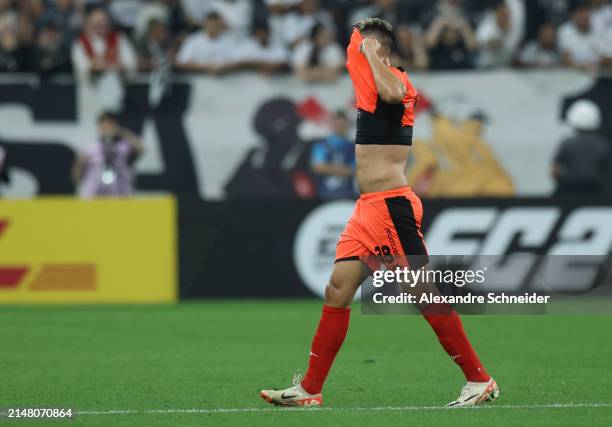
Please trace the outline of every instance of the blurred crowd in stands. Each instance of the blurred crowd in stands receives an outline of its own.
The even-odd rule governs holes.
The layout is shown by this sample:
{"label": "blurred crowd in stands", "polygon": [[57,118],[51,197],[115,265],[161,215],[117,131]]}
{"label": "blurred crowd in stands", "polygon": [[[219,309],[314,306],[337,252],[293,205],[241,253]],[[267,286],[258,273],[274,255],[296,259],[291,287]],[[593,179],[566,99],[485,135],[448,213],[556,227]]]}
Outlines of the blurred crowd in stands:
{"label": "blurred crowd in stands", "polygon": [[169,71],[184,71],[219,75],[241,70],[256,70],[262,73],[292,72],[306,81],[334,80],[344,69],[344,47],[351,31],[351,23],[365,17],[382,17],[395,25],[397,43],[394,61],[409,70],[432,70],[487,69],[503,67],[569,67],[591,71],[612,66],[612,2],[604,0],[238,0],[0,0],[0,72],[74,73],[84,79],[112,70],[128,75],[140,72],[160,71],[159,78],[163,79]]}
{"label": "blurred crowd in stands", "polygon": [[[98,141],[80,156],[73,171],[73,179],[84,188],[87,196],[103,194],[132,194],[134,162],[144,148],[137,136],[121,128],[114,113],[122,112],[126,78],[142,73],[149,81],[149,100],[152,107],[158,104],[170,90],[170,75],[181,72],[222,75],[248,70],[263,74],[290,73],[307,82],[333,81],[345,71],[345,47],[355,22],[366,17],[378,17],[390,21],[395,26],[396,44],[392,62],[410,71],[422,71],[515,68],[570,68],[590,72],[612,73],[612,0],[0,0],[0,73],[26,72],[47,75],[71,73],[97,91],[98,108],[108,112],[100,116]],[[597,131],[603,120],[595,105],[580,104],[572,113],[575,134],[562,143],[553,163],[552,173],[559,194],[570,192],[600,192],[612,169],[611,151]],[[347,117],[338,112],[332,119],[330,136],[314,147],[310,163],[317,180],[317,192],[323,199],[355,194],[352,179],[354,153],[347,135]],[[0,182],[8,181],[6,162],[7,154],[0,146]]]}

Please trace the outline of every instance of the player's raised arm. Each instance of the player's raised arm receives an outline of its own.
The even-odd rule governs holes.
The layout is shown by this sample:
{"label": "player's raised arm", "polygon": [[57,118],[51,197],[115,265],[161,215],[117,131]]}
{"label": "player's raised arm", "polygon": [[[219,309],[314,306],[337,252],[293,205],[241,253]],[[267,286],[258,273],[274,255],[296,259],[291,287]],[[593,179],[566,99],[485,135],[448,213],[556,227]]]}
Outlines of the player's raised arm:
{"label": "player's raised arm", "polygon": [[361,44],[361,51],[367,60],[369,64],[373,74],[377,90],[380,97],[384,102],[391,104],[397,104],[401,103],[405,96],[406,92],[406,88],[397,76],[391,71],[387,56],[381,54],[381,50],[386,49],[377,39],[366,37]]}

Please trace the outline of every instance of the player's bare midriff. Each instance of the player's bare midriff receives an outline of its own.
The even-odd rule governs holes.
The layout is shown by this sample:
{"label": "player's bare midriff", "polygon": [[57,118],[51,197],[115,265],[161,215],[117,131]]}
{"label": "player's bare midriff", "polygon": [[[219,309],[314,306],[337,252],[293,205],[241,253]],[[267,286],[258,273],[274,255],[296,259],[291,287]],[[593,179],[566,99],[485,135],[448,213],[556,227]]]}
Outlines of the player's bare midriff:
{"label": "player's bare midriff", "polygon": [[356,175],[358,187],[362,194],[387,191],[403,187],[408,185],[405,171],[409,150],[409,146],[389,145],[356,145]]}

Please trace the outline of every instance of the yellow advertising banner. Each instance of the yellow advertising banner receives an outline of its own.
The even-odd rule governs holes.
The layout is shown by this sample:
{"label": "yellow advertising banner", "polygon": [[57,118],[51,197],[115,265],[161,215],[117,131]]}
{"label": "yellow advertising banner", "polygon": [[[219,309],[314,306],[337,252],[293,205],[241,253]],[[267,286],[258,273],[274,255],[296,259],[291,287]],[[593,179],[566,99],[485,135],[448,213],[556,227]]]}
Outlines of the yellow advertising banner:
{"label": "yellow advertising banner", "polygon": [[0,304],[67,303],[165,303],[177,301],[176,244],[176,201],[170,197],[82,200],[67,198],[45,198],[29,200],[0,201]]}

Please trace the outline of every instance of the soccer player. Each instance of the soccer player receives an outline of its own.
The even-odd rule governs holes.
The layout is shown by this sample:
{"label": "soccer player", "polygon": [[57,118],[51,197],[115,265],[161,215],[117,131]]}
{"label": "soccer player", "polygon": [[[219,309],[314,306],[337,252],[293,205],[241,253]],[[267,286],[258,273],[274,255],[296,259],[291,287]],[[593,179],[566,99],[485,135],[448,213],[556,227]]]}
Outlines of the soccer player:
{"label": "soccer player", "polygon": [[[356,145],[356,173],[358,185],[362,195],[337,245],[334,269],[326,289],[322,316],[311,345],[308,369],[302,381],[296,378],[293,386],[283,390],[262,390],[260,394],[267,402],[282,406],[322,406],[322,388],[335,357],[342,345],[349,326],[350,306],[356,292],[369,273],[364,267],[365,260],[374,255],[389,255],[406,260],[416,270],[427,263],[427,252],[421,231],[422,209],[421,201],[407,185],[405,171],[412,134],[418,95],[404,71],[390,66],[390,57],[393,41],[393,27],[385,20],[369,18],[356,23],[347,51],[348,55],[347,67],[353,83],[358,110]],[[467,380],[458,398],[447,406],[455,407],[476,405],[498,398],[499,392],[497,384],[487,373],[466,336],[460,319],[451,306],[444,304],[433,304],[419,309],[436,334],[443,348],[462,370]]]}

